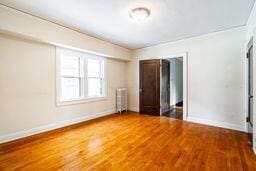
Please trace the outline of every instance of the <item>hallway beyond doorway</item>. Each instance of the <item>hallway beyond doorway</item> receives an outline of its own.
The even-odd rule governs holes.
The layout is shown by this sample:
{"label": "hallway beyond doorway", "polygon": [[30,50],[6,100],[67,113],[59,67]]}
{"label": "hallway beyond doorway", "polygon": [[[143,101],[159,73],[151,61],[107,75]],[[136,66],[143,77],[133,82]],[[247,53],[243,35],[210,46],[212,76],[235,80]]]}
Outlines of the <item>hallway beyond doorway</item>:
{"label": "hallway beyond doorway", "polygon": [[168,118],[173,118],[183,120],[183,102],[178,102],[180,103],[175,104],[177,105],[171,106],[171,108],[169,112],[163,113],[163,116],[170,117]]}

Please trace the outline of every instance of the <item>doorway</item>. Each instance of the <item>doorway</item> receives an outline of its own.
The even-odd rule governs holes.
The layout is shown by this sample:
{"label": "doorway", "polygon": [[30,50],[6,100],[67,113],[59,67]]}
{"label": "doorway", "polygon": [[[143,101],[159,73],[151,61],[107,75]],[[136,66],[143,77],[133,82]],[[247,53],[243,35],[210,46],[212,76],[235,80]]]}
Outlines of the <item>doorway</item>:
{"label": "doorway", "polygon": [[252,143],[253,139],[253,111],[254,113],[253,106],[253,39],[251,39],[247,46],[247,55],[248,63],[247,61],[248,71],[248,104],[248,109],[247,122],[248,132],[251,143]]}
{"label": "doorway", "polygon": [[[148,59],[140,60],[139,63],[139,112],[142,114],[152,115],[159,116],[163,115],[163,113],[167,114],[169,112],[169,117],[174,117],[172,118],[187,120],[187,114],[188,108],[187,102],[188,96],[187,73],[187,53],[182,53],[180,54],[172,55],[168,57],[164,57],[156,59]],[[178,99],[173,102],[172,97],[175,91],[171,92],[172,90],[171,79],[172,81],[171,72],[172,69],[171,66],[172,65],[171,60],[176,58],[180,58],[181,63],[182,67],[180,74],[182,75],[181,80],[182,78],[182,84],[178,86],[182,91],[179,101]],[[162,74],[164,72],[166,73],[163,77]],[[165,91],[167,93],[161,93]]]}
{"label": "doorway", "polygon": [[[161,94],[161,114],[168,117],[178,119],[183,119],[183,57],[176,57],[178,58],[162,59],[161,85],[162,89]],[[168,65],[165,64],[168,63]]]}

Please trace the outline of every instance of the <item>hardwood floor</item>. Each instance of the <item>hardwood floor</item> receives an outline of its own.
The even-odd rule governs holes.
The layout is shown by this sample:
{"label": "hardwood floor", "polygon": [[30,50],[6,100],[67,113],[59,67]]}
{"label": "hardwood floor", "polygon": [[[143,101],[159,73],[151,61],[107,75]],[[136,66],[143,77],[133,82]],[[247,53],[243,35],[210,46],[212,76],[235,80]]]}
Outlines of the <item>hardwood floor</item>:
{"label": "hardwood floor", "polygon": [[165,117],[139,115],[130,111],[128,114],[114,115],[80,124],[55,131],[34,136],[20,140],[0,145],[0,170],[201,170],[214,170],[218,171],[229,170],[256,170],[256,157],[252,152],[247,134],[231,130],[197,124]]}

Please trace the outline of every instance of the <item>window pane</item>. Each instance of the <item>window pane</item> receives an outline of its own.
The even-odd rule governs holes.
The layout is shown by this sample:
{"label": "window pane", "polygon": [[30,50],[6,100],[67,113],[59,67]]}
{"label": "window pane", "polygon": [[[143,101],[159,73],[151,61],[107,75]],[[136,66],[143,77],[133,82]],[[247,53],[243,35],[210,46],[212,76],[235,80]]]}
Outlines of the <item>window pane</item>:
{"label": "window pane", "polygon": [[100,60],[90,59],[88,59],[88,67],[87,65],[88,71],[88,77],[100,77]]}
{"label": "window pane", "polygon": [[79,67],[80,69],[79,65],[80,61],[79,63],[80,58],[78,57],[69,56],[65,55],[62,55],[61,58],[61,75],[64,76],[79,76]]}
{"label": "window pane", "polygon": [[61,96],[62,94],[61,99],[63,100],[76,99],[80,97],[80,79],[78,78],[62,78],[61,81],[61,86],[62,84],[61,91],[62,89]]}
{"label": "window pane", "polygon": [[88,95],[89,97],[96,96],[100,96],[101,94],[101,79],[97,78],[88,78]]}
{"label": "window pane", "polygon": [[100,77],[102,78],[106,77],[104,76],[105,72],[104,74],[105,68],[104,69],[105,65],[104,67],[104,61],[101,61],[101,71],[100,75],[101,73]]}

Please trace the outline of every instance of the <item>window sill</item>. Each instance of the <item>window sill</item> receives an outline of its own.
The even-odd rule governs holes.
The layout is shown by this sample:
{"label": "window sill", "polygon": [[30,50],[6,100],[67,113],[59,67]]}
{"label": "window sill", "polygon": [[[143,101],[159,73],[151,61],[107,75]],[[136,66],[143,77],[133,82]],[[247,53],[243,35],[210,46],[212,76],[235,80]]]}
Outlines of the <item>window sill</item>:
{"label": "window sill", "polygon": [[92,102],[103,101],[107,100],[107,97],[105,96],[101,97],[95,97],[83,99],[65,100],[67,101],[57,101],[56,107],[57,106],[61,106],[72,105],[77,104],[88,103]]}

